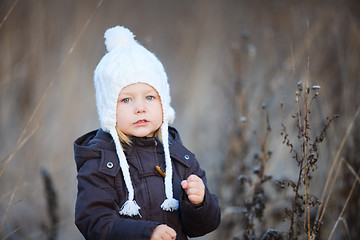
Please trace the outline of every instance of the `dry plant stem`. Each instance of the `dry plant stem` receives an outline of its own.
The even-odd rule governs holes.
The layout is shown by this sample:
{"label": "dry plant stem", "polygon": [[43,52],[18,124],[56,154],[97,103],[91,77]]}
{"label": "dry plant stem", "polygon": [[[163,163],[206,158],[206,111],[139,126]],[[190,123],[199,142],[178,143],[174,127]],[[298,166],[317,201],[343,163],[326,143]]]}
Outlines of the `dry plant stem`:
{"label": "dry plant stem", "polygon": [[292,71],[295,72],[295,62],[294,57],[293,46],[292,45],[290,46],[291,52],[291,61]]}
{"label": "dry plant stem", "polygon": [[[309,175],[308,177],[309,171],[309,167],[306,167],[305,174],[306,174],[305,178],[306,194],[306,202],[307,216],[307,220],[308,235],[308,239],[310,240],[311,229],[310,224],[310,213],[309,196]],[[306,221],[304,221],[304,225],[305,225]],[[304,226],[304,231],[306,227]]]}
{"label": "dry plant stem", "polygon": [[7,207],[2,219],[0,226],[0,232],[2,232],[3,226],[5,222],[7,215],[8,212],[10,208],[14,198],[15,194],[17,191],[20,183],[22,179],[21,175],[18,179],[17,183],[12,193]]}
{"label": "dry plant stem", "polygon": [[343,138],[339,147],[336,153],[334,160],[332,164],[329,172],[327,178],[324,189],[323,190],[320,201],[320,204],[318,208],[317,214],[315,219],[317,219],[318,221],[321,211],[322,213],[322,204],[324,200],[326,193],[327,193],[329,184],[331,180],[334,180],[332,176],[335,168],[338,164],[340,153],[341,153],[346,141],[347,140],[349,136],[355,121],[358,116],[360,112],[360,108],[359,106],[352,120],[347,129],[346,133]]}
{"label": "dry plant stem", "polygon": [[[336,172],[334,178],[330,187],[329,193],[325,203],[324,206],[323,210],[319,219],[319,221],[322,221],[323,218],[327,208],[330,198],[330,197],[332,194],[333,189],[335,185],[338,175],[341,169],[341,163],[343,162],[340,162]],[[316,236],[313,236],[313,238],[314,240]]]}
{"label": "dry plant stem", "polygon": [[19,227],[17,228],[2,238],[1,240],[6,240],[7,239],[13,234],[20,230],[21,227]]}
{"label": "dry plant stem", "polygon": [[334,226],[329,236],[328,240],[330,240],[332,237],[339,222],[340,221],[341,221],[343,215],[350,199],[352,195],[354,190],[359,177],[360,171],[360,170],[359,170],[354,181],[352,185],[352,187],[344,205]]}
{"label": "dry plant stem", "polygon": [[[271,129],[268,112],[265,109],[266,117],[266,125],[267,123],[266,132],[263,140],[259,140],[261,139],[255,134],[257,138],[257,139],[261,144],[262,150],[261,148],[262,153],[261,160],[258,173],[256,182],[254,186],[253,199],[252,201],[254,202],[257,194],[258,194],[259,188],[261,189],[261,185],[263,180],[264,180],[264,172],[268,149],[267,151],[267,143],[268,137],[271,131]],[[252,212],[254,211],[250,211],[248,218],[251,226],[253,225],[253,222],[257,215]],[[252,226],[246,230],[248,231],[249,235],[255,235],[255,232]],[[255,133],[255,131],[252,132]]]}
{"label": "dry plant stem", "polygon": [[299,193],[298,193],[300,185],[301,180],[301,176],[303,167],[303,163],[301,160],[300,166],[300,170],[297,183],[296,188],[295,196],[293,206],[291,217],[290,229],[289,234],[289,240],[292,240],[293,229],[295,214],[296,203],[299,196]]}
{"label": "dry plant stem", "polygon": [[[59,73],[60,73],[68,58],[72,53],[74,49],[77,45],[82,35],[94,16],[97,9],[96,9],[90,17],[86,22],[82,28],[79,34],[73,44],[64,58],[60,65],[57,69],[53,77],[48,86],[37,105],[36,106],[25,126],[20,137],[19,136],[18,143],[22,140],[22,139],[29,127],[38,110],[46,98],[52,87]],[[100,0],[96,8],[99,8],[99,7],[103,1],[104,0]]]}
{"label": "dry plant stem", "polygon": [[258,186],[262,180],[264,175],[265,161],[267,154],[267,140],[271,130],[268,114],[266,110],[266,116],[267,126],[265,135],[264,139],[262,143],[262,155],[261,162],[260,166],[257,180],[255,186],[254,191],[254,195],[256,194],[258,187]]}
{"label": "dry plant stem", "polygon": [[17,151],[19,151],[24,144],[35,134],[38,129],[39,129],[40,125],[38,124],[31,132],[29,135],[20,142],[18,143],[17,144],[15,148],[11,154],[6,158],[0,169],[0,177],[1,177],[4,171],[11,160]]}
{"label": "dry plant stem", "polygon": [[344,159],[342,159],[343,163],[344,161],[346,165],[350,171],[354,176],[355,178],[358,182],[360,185],[360,178],[356,173],[352,166]]}
{"label": "dry plant stem", "polygon": [[349,229],[346,219],[344,219],[342,220],[345,230],[346,234],[348,239],[351,240],[350,232]]}
{"label": "dry plant stem", "polygon": [[11,13],[15,6],[18,2],[18,0],[16,0],[12,5],[8,11],[4,18],[1,22],[0,25],[0,30],[1,28]]}
{"label": "dry plant stem", "polygon": [[[289,240],[293,239],[292,238],[292,235],[294,231],[293,226],[294,224],[295,212],[297,201],[297,200],[299,197],[299,191],[301,180],[302,173],[303,167],[303,159],[301,159],[300,164],[300,171],[298,177],[298,181],[297,181],[295,194],[293,206],[291,216],[290,228],[289,235]],[[297,117],[298,123],[299,135],[300,137],[302,133],[301,129],[302,129],[300,118],[301,115],[299,102],[298,101],[299,100],[297,97],[296,101],[297,101],[297,106],[298,110]],[[296,154],[296,158],[298,161],[298,157]]]}
{"label": "dry plant stem", "polygon": [[[308,159],[309,153],[309,137],[308,133],[309,119],[308,97],[308,95],[307,88],[305,92],[304,90],[304,106],[305,110],[304,129],[304,143],[303,155],[305,158],[306,163],[305,166],[305,178],[306,196],[307,222],[308,234],[308,239],[310,239],[311,228],[310,227],[310,216],[309,195],[309,162],[308,164],[309,158]],[[304,221],[304,225],[305,225],[306,221]],[[306,227],[304,226],[304,231]]]}
{"label": "dry plant stem", "polygon": [[[310,75],[310,47],[309,26],[309,21],[307,18],[307,32],[306,36],[307,44],[307,52],[308,50],[307,59],[307,76],[305,79],[305,88],[306,86],[304,93],[304,107],[306,111],[304,131],[305,133],[304,137],[305,143],[305,148],[303,151],[303,156],[305,156],[306,164],[305,176],[306,196],[307,221],[308,233],[308,239],[310,240],[311,229],[310,224],[310,216],[309,195],[309,167],[310,167],[308,163],[309,159],[308,157],[309,141],[308,129],[309,119],[309,112],[308,99],[309,91],[308,93],[309,88],[308,87]],[[304,219],[304,223],[305,225],[305,221]],[[304,230],[305,232],[305,228],[304,226]]]}
{"label": "dry plant stem", "polygon": [[53,77],[44,93],[29,118],[20,136],[17,141],[17,142],[13,151],[5,161],[0,171],[0,177],[8,164],[12,159],[16,152],[20,149],[19,147],[21,142],[23,142],[24,137],[28,130],[34,118],[40,107],[48,95],[50,91],[54,84],[54,83],[66,62],[68,58],[72,53],[74,49],[77,45],[85,30],[88,26],[95,15],[95,14],[97,10],[101,5],[103,1],[104,0],[100,0],[97,5],[91,16],[88,18],[77,37],[72,46],[67,53],[60,65],[57,69]]}

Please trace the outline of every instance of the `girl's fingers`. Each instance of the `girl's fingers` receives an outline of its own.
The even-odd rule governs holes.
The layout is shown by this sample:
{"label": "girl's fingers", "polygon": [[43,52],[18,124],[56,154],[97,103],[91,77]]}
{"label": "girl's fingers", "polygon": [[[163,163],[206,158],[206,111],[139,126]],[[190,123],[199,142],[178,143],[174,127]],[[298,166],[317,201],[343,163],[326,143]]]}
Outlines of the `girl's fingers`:
{"label": "girl's fingers", "polygon": [[183,180],[181,183],[182,188],[185,189],[187,188],[188,184],[187,180]]}
{"label": "girl's fingers", "polygon": [[173,229],[169,227],[168,226],[167,232],[166,230],[167,234],[172,238],[170,239],[175,239],[176,237],[176,231]]}
{"label": "girl's fingers", "polygon": [[197,205],[201,204],[204,200],[203,197],[196,195],[188,195],[188,198],[190,202],[196,205]]}
{"label": "girl's fingers", "polygon": [[187,180],[190,182],[202,182],[201,178],[200,178],[196,175],[190,175]]}
{"label": "girl's fingers", "polygon": [[195,175],[191,175],[186,179],[188,180],[183,180],[181,183],[181,185],[187,195],[189,200],[194,204],[200,204],[203,202],[205,193],[205,186],[202,180],[202,179]]}
{"label": "girl's fingers", "polygon": [[183,189],[194,188],[204,188],[204,184],[202,180],[202,179],[195,175],[191,175],[186,179],[188,180],[183,180],[181,183],[181,185]]}
{"label": "girl's fingers", "polygon": [[176,234],[175,230],[169,227],[167,228],[166,228],[165,232],[161,235],[161,239],[168,240],[172,240],[176,238]]}
{"label": "girl's fingers", "polygon": [[202,195],[202,194],[204,191],[202,189],[198,188],[189,188],[184,191],[188,194],[186,195]]}
{"label": "girl's fingers", "polygon": [[187,188],[196,188],[200,189],[204,187],[204,186],[202,182],[188,182],[187,185],[188,185]]}
{"label": "girl's fingers", "polygon": [[151,237],[151,240],[156,240],[160,239],[167,240],[175,240],[176,236],[176,231],[170,227],[164,224],[160,225],[158,225],[153,231],[153,233]]}

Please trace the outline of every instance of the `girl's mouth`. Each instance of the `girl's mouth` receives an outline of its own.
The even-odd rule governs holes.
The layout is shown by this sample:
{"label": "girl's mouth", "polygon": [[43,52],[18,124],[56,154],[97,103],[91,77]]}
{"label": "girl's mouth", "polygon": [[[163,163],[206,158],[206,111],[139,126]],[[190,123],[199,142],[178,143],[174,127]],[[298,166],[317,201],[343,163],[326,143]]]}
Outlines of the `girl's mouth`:
{"label": "girl's mouth", "polygon": [[134,123],[134,125],[139,127],[142,126],[146,126],[149,122],[149,121],[145,119],[140,119],[142,120],[138,120],[138,121]]}

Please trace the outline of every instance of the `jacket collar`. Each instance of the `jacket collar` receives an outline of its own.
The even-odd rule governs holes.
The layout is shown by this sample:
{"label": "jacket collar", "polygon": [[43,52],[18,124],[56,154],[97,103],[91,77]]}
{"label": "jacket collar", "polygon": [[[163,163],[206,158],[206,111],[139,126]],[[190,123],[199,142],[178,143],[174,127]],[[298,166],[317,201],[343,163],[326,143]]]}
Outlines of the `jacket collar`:
{"label": "jacket collar", "polygon": [[[115,176],[120,168],[119,161],[117,156],[114,142],[110,134],[104,131],[100,127],[100,129],[90,132],[79,138],[74,143],[75,160],[77,165],[77,169],[79,170],[86,160],[97,158],[101,158],[99,167],[99,171],[111,176]],[[195,155],[183,146],[179,135],[175,128],[169,127],[169,145],[171,158],[187,167],[190,167],[192,161],[195,157]],[[152,148],[156,147],[156,151],[159,153],[163,153],[163,147],[160,141],[155,138],[132,138],[133,145],[124,147],[126,154],[131,154],[132,149],[138,147]],[[135,162],[130,160],[129,163],[138,170],[139,168]]]}

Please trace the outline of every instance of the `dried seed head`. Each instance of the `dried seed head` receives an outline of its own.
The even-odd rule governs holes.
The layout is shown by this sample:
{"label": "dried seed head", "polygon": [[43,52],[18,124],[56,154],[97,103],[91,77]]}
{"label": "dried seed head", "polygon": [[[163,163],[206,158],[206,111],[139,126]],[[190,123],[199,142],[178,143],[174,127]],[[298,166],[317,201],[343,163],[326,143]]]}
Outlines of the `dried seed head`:
{"label": "dried seed head", "polygon": [[316,97],[320,94],[318,92],[315,92],[315,97]]}
{"label": "dried seed head", "polygon": [[303,82],[302,81],[298,81],[297,86],[298,84],[298,90],[301,92],[303,89]]}
{"label": "dried seed head", "polygon": [[314,90],[315,90],[322,88],[318,85],[315,85],[311,88]]}
{"label": "dried seed head", "polygon": [[247,118],[245,117],[240,117],[239,120],[240,124],[241,123],[247,122]]}
{"label": "dried seed head", "polygon": [[283,180],[276,180],[275,183],[277,187],[281,188],[285,188],[285,184]]}
{"label": "dried seed head", "polygon": [[261,178],[261,183],[268,182],[266,181],[272,180],[272,176],[270,175],[264,175],[262,179]]}
{"label": "dried seed head", "polygon": [[299,93],[299,91],[296,91],[296,102],[300,101],[299,100],[300,91]]}
{"label": "dried seed head", "polygon": [[237,179],[241,184],[250,183],[251,183],[251,180],[248,176],[244,175],[239,175]]}

